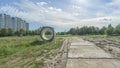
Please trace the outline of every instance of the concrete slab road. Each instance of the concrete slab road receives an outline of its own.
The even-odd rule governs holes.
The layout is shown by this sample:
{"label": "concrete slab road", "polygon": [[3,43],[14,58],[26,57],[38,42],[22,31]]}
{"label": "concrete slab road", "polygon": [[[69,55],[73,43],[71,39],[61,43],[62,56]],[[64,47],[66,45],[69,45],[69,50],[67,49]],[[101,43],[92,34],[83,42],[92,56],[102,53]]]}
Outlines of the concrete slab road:
{"label": "concrete slab road", "polygon": [[120,68],[120,61],[119,61],[115,59],[68,59],[67,63],[68,61],[66,68]]}
{"label": "concrete slab road", "polygon": [[98,47],[94,44],[90,42],[86,41],[85,41],[82,39],[77,37],[73,37],[70,43],[72,44],[70,46],[69,44],[68,51],[69,49],[68,53],[68,57],[67,61],[66,68],[120,68],[120,61],[114,57],[110,54],[105,52],[105,51]]}

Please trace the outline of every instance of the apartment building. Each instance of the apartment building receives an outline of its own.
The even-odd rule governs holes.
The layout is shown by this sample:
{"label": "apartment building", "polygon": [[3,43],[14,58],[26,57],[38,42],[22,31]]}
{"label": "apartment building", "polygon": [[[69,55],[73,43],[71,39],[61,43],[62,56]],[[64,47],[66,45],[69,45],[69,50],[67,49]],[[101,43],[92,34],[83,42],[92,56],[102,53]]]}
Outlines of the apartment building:
{"label": "apartment building", "polygon": [[29,29],[29,23],[28,23],[24,20],[23,20],[20,18],[16,17],[12,17],[9,15],[4,14],[0,14],[0,29],[5,28],[10,28],[14,30],[15,31],[22,29],[24,29],[26,31],[30,30]]}

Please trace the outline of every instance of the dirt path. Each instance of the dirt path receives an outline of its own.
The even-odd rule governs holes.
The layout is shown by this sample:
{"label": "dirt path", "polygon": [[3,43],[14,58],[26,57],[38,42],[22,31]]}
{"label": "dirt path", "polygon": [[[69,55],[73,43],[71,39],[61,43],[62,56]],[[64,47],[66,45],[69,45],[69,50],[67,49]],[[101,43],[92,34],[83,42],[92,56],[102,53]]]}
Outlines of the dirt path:
{"label": "dirt path", "polygon": [[103,50],[92,43],[88,42],[89,41],[84,41],[83,39],[75,37],[72,37],[69,43],[71,44],[68,45],[68,49],[67,53],[68,51],[67,57],[66,68],[120,68],[120,61],[116,58],[114,58],[111,54],[107,53]]}

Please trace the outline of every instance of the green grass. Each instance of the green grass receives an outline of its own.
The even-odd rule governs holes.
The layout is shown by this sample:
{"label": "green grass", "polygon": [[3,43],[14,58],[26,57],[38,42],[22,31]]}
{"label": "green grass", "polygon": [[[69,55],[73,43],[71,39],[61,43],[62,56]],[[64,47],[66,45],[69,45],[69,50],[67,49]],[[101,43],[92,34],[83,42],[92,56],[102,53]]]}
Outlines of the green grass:
{"label": "green grass", "polygon": [[57,35],[57,37],[106,37],[108,35],[76,35],[67,34],[63,35]]}
{"label": "green grass", "polygon": [[[49,59],[52,54],[51,51],[61,47],[62,43],[62,39],[60,38],[56,38],[54,41],[50,42],[45,42],[41,41],[40,37],[38,36],[30,36],[26,37],[6,37],[0,38],[0,68],[4,68],[6,67],[13,68],[17,67],[24,68],[28,68],[26,67],[30,66],[30,68],[41,68],[44,64],[45,59]],[[41,58],[44,57],[44,59],[39,59],[40,58]],[[38,59],[40,60],[38,62],[37,58]]]}
{"label": "green grass", "polygon": [[84,38],[89,37],[107,37],[107,35],[74,35],[71,37],[75,37],[73,36],[78,37]]}
{"label": "green grass", "polygon": [[55,35],[58,37],[70,37],[75,36],[70,34],[66,34],[64,35]]}

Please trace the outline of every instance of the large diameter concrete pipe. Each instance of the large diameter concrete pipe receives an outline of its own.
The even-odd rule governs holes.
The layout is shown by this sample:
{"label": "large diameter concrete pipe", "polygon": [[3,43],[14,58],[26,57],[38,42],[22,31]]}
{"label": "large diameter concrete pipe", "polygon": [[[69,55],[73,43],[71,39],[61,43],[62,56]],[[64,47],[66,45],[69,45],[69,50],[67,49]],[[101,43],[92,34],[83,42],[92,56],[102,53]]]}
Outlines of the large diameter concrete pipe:
{"label": "large diameter concrete pipe", "polygon": [[[55,32],[53,28],[51,27],[42,27],[40,32],[40,36],[43,41],[49,41],[49,42],[53,40],[55,36]],[[48,38],[46,33],[49,32],[49,33],[48,37],[49,36]]]}

